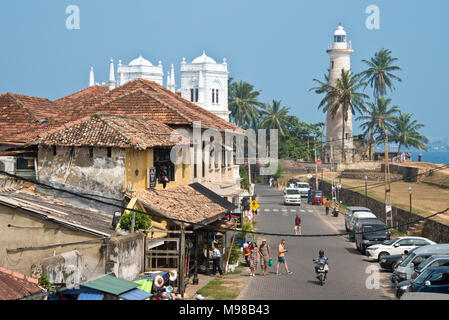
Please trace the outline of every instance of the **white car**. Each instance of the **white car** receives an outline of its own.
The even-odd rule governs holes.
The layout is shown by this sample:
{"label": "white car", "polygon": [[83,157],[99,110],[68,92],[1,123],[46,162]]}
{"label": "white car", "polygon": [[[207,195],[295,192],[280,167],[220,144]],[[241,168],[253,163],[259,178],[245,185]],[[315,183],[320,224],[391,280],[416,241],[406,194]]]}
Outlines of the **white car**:
{"label": "white car", "polygon": [[300,190],[297,188],[286,188],[284,191],[283,201],[284,205],[288,204],[292,204],[301,205],[301,197]]}
{"label": "white car", "polygon": [[434,244],[436,243],[424,237],[404,236],[385,241],[384,243],[372,245],[366,249],[366,254],[370,260],[380,260],[384,256],[388,255],[392,255],[403,254],[405,250],[411,251],[412,248]]}
{"label": "white car", "polygon": [[297,182],[296,184],[296,188],[300,190],[300,193],[302,197],[308,197],[308,193],[310,189],[310,187],[309,183],[305,182]]}

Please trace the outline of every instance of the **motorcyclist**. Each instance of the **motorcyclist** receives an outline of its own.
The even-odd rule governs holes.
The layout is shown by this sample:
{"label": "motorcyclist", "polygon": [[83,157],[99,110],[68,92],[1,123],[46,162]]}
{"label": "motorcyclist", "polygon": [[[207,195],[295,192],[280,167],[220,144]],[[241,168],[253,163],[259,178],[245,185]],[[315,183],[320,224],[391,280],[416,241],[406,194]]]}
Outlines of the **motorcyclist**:
{"label": "motorcyclist", "polygon": [[318,269],[320,264],[324,264],[325,276],[324,280],[326,280],[327,274],[329,269],[328,266],[328,259],[324,254],[324,250],[320,250],[319,253],[319,255],[317,259],[314,259],[315,264],[316,262],[315,270],[318,275]]}

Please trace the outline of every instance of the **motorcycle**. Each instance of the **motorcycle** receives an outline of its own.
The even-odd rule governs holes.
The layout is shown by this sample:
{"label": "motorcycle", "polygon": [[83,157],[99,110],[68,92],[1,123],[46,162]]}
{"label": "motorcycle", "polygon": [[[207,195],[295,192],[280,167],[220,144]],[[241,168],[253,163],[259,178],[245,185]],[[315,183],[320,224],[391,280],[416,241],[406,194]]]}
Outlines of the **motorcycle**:
{"label": "motorcycle", "polygon": [[321,286],[323,286],[325,280],[326,274],[326,270],[325,265],[327,264],[323,263],[319,263],[314,259],[313,261],[316,263],[318,263],[318,267],[316,269],[317,279],[321,280],[320,281]]}

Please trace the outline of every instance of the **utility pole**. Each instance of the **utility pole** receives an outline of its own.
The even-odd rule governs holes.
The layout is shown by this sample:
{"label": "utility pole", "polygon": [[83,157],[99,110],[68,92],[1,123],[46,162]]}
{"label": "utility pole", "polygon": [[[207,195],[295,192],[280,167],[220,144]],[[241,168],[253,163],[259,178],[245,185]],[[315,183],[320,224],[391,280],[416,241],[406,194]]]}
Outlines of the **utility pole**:
{"label": "utility pole", "polygon": [[316,190],[319,190],[318,179],[318,170],[317,157],[316,144],[316,140],[314,136],[314,151],[315,167],[315,186]]}
{"label": "utility pole", "polygon": [[393,220],[391,202],[391,188],[390,173],[389,162],[388,141],[388,133],[386,128],[384,128],[385,138],[385,194],[386,216],[386,225],[389,227],[393,227]]}
{"label": "utility pole", "polygon": [[185,262],[185,227],[184,223],[181,223],[180,245],[180,254],[179,258],[180,260],[179,265],[178,286],[178,290],[182,297],[184,297],[185,287],[185,282],[184,284],[185,278],[185,268],[184,270]]}

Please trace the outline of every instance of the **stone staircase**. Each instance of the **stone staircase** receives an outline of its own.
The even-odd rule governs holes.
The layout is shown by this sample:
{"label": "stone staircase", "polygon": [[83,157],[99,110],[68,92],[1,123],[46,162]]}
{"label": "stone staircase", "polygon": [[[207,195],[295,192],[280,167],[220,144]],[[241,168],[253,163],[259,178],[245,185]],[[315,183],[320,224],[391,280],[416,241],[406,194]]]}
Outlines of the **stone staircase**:
{"label": "stone staircase", "polygon": [[424,227],[426,221],[421,221],[415,224],[410,226],[407,232],[407,235],[412,236],[422,236],[422,234]]}

